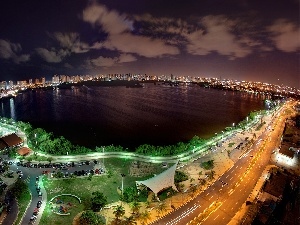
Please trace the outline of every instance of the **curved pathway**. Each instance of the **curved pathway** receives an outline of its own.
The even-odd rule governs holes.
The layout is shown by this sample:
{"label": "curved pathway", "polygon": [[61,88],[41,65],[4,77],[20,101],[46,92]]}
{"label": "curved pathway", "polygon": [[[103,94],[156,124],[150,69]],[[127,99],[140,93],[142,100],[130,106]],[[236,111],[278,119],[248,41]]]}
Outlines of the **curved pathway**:
{"label": "curved pathway", "polygon": [[[192,154],[189,152],[183,153],[176,156],[165,157],[161,156],[146,156],[128,152],[101,152],[91,153],[83,155],[67,156],[54,156],[46,154],[40,153],[38,154],[40,155],[53,158],[52,162],[75,161],[79,161],[90,160],[98,158],[111,158],[109,157],[126,158],[135,159],[141,161],[145,161],[155,163],[160,163],[165,162],[174,163],[179,160],[186,164],[190,161],[196,160],[206,154],[210,152],[208,148],[212,145],[222,140],[231,138],[237,133],[242,131],[242,129],[237,129],[230,131],[228,131],[213,138],[209,140],[202,146],[194,149]],[[32,194],[32,200],[28,209],[21,223],[19,224],[25,224],[27,225],[38,200],[39,199],[35,184],[36,182],[35,177],[41,175],[41,169],[37,168],[25,168],[23,169],[24,177],[23,179],[27,179],[29,182],[28,186]],[[47,194],[45,190],[42,185],[42,182],[40,182],[41,190],[43,194],[43,203],[38,216],[36,223],[37,224],[40,222],[41,216],[47,200]],[[260,119],[257,118],[247,125],[246,130],[247,130],[259,123]],[[179,167],[185,166],[181,164]],[[16,167],[18,166],[12,165],[12,167]],[[16,170],[19,168],[14,168]]]}

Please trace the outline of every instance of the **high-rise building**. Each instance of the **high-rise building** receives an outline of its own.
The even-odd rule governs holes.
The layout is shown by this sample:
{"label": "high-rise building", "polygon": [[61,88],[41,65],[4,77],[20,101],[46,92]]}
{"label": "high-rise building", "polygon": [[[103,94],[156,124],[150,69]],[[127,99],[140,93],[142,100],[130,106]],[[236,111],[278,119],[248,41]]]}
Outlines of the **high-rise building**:
{"label": "high-rise building", "polygon": [[6,90],[6,81],[1,81],[0,86],[0,90]]}
{"label": "high-rise building", "polygon": [[8,88],[12,88],[14,87],[14,81],[10,80],[8,83],[8,87],[9,86]]}
{"label": "high-rise building", "polygon": [[46,82],[46,81],[45,77],[42,77],[41,79],[41,83],[44,87]]}
{"label": "high-rise building", "polygon": [[52,78],[52,83],[54,84],[58,84],[59,82],[59,76],[58,75],[54,75]]}

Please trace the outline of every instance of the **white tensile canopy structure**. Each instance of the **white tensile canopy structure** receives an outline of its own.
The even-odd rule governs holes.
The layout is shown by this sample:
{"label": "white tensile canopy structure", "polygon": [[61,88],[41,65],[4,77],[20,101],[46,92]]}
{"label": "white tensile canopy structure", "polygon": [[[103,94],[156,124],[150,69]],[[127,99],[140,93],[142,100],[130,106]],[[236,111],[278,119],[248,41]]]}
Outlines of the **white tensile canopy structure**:
{"label": "white tensile canopy structure", "polygon": [[178,162],[171,167],[158,175],[143,181],[136,181],[136,184],[138,188],[140,185],[144,185],[151,189],[154,193],[156,197],[157,195],[157,193],[162,190],[166,188],[171,187],[175,190],[178,191],[174,183],[174,179],[175,173],[177,166]]}

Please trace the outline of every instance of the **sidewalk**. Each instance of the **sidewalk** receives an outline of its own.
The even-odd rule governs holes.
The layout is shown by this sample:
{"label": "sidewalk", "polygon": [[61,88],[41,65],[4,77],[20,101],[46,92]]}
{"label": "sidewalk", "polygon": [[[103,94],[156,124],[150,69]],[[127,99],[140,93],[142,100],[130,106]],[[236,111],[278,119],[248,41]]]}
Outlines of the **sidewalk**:
{"label": "sidewalk", "polygon": [[[247,200],[248,201],[252,203],[252,202],[256,202],[259,198],[262,188],[265,182],[269,177],[270,175],[270,171],[274,168],[279,168],[273,165],[268,165],[264,170],[261,176],[257,182],[252,192],[249,196]],[[236,225],[238,220],[239,223],[243,222],[246,224],[251,224],[252,220],[253,220],[252,215],[253,217],[251,209],[252,204],[249,205],[243,204],[239,211],[238,211],[228,224],[229,225]],[[249,222],[244,222],[247,220]]]}

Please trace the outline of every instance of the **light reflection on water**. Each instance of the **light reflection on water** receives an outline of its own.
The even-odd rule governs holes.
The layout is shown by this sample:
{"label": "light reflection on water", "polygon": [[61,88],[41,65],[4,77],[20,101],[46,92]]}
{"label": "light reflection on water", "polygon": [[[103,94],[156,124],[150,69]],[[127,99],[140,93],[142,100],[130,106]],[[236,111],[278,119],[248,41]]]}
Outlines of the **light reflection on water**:
{"label": "light reflection on water", "polygon": [[197,86],[183,86],[175,87],[146,84],[144,88],[106,87],[78,88],[71,90],[61,90],[48,91],[38,90],[34,92],[27,92],[19,95],[11,102],[4,101],[1,116],[11,117],[17,120],[27,121],[38,127],[41,127],[58,135],[63,135],[74,143],[92,147],[113,144],[118,144],[128,147],[134,147],[145,143],[158,145],[173,144],[182,141],[187,141],[195,135],[206,138],[232,124],[244,119],[250,111],[263,109],[263,97],[245,93],[225,91],[201,88]]}

